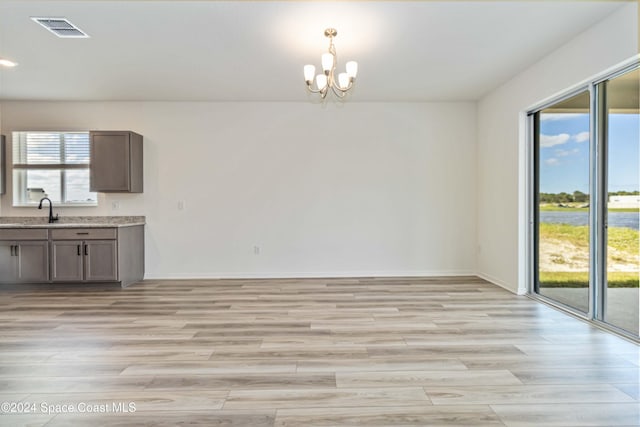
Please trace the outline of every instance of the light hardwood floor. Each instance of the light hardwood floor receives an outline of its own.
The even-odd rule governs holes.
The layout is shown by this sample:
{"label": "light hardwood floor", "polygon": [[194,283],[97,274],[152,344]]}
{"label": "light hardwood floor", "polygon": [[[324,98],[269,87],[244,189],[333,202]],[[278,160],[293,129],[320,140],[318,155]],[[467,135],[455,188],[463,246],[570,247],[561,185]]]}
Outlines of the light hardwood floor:
{"label": "light hardwood floor", "polygon": [[[36,414],[1,414],[0,425],[93,426],[171,426],[175,425],[274,426],[382,425],[453,426],[640,426],[639,347],[525,297],[518,297],[474,277],[442,278],[162,281],[145,281],[129,288],[53,286],[0,288],[0,401],[36,403]],[[43,404],[58,412],[66,404],[82,410],[82,404],[113,410],[112,404],[135,404],[135,413],[43,413]]]}

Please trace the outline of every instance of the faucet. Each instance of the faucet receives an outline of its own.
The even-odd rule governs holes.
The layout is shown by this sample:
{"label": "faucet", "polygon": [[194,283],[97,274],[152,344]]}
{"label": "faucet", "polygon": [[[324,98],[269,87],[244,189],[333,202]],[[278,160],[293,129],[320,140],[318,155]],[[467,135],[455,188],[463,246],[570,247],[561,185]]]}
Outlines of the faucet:
{"label": "faucet", "polygon": [[42,207],[43,201],[47,200],[49,203],[49,215],[48,222],[50,223],[54,223],[54,222],[59,220],[58,215],[57,213],[55,217],[53,215],[53,205],[50,199],[46,197],[41,199],[39,204],[38,209],[42,209]]}

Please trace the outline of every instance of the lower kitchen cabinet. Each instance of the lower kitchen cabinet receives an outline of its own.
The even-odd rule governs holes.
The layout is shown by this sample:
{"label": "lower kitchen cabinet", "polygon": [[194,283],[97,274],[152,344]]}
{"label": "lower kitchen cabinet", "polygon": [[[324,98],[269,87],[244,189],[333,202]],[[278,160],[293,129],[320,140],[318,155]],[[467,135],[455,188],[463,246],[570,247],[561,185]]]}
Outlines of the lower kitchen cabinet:
{"label": "lower kitchen cabinet", "polygon": [[[124,286],[142,280],[144,275],[144,226],[137,225],[128,227],[96,228],[7,229],[0,229],[0,283],[84,283],[95,282],[108,283],[117,282]],[[31,238],[35,240],[18,240]]]}
{"label": "lower kitchen cabinet", "polygon": [[97,240],[84,242],[84,272],[86,281],[114,281],[118,278],[117,266],[118,268],[117,257],[117,249],[115,240],[109,240],[101,241]]}
{"label": "lower kitchen cabinet", "polygon": [[15,281],[16,274],[15,273],[15,266],[16,262],[14,256],[14,248],[15,242],[0,241],[0,281],[4,282],[7,281]]}
{"label": "lower kitchen cabinet", "polygon": [[[7,234],[4,229],[0,234],[0,283],[20,283],[49,281],[49,270],[48,266],[49,262],[48,241],[39,239],[46,238],[46,229],[44,235],[41,230],[32,230],[22,236],[14,230],[10,230]],[[19,237],[32,240],[18,240]]]}
{"label": "lower kitchen cabinet", "polygon": [[117,280],[117,246],[115,240],[96,240],[92,241],[51,241],[51,264],[52,282],[58,282],[83,281],[108,282]]}
{"label": "lower kitchen cabinet", "polygon": [[83,254],[82,241],[53,241],[51,245],[51,278],[53,282],[76,281],[82,281],[84,277],[84,258]]}
{"label": "lower kitchen cabinet", "polygon": [[17,282],[48,281],[48,246],[47,242],[28,241],[22,242],[0,241],[0,282]]}
{"label": "lower kitchen cabinet", "polygon": [[17,248],[17,281],[21,282],[44,281],[48,280],[48,247],[47,242],[36,242],[30,241],[28,242],[19,242],[16,244]]}

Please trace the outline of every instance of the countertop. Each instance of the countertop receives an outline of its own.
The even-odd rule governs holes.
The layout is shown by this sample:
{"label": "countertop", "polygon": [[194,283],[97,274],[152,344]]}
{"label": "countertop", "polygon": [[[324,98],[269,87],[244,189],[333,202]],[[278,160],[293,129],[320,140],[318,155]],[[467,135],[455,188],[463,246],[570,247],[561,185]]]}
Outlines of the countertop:
{"label": "countertop", "polygon": [[61,216],[57,222],[49,224],[47,215],[40,217],[0,217],[0,229],[21,228],[108,228],[127,227],[145,225],[146,221],[145,216],[78,216],[74,217],[70,216]]}

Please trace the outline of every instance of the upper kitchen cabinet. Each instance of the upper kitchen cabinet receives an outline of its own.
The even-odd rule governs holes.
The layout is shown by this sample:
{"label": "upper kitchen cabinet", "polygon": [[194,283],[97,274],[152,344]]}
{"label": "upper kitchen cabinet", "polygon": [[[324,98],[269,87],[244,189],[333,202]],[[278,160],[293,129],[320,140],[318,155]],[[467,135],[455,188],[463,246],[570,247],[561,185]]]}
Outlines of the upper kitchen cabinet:
{"label": "upper kitchen cabinet", "polygon": [[91,146],[90,157],[90,191],[101,192],[120,192],[143,193],[143,136],[130,131],[90,131]]}
{"label": "upper kitchen cabinet", "polygon": [[6,144],[4,135],[0,135],[0,195],[5,194],[6,190]]}

